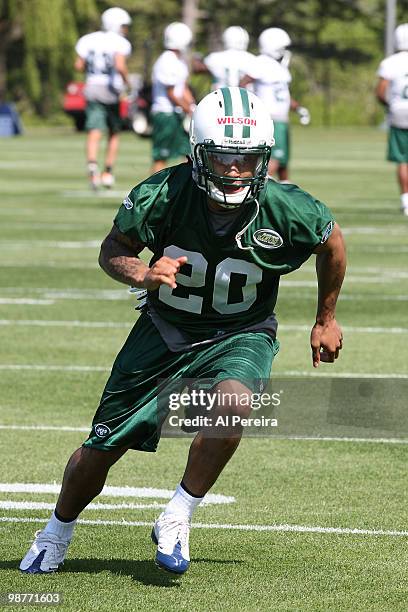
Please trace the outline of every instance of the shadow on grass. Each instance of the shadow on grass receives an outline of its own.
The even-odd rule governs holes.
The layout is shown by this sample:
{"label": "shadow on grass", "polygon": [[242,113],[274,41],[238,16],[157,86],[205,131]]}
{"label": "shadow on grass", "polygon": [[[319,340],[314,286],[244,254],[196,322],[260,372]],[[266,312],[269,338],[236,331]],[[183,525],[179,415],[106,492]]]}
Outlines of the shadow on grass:
{"label": "shadow on grass", "polygon": [[[87,559],[68,559],[57,575],[80,573],[96,574],[104,572],[109,572],[114,575],[123,576],[129,576],[135,581],[145,585],[165,587],[180,587],[180,582],[181,576],[167,572],[157,567],[153,560],[105,559],[98,559],[91,558]],[[243,561],[233,560],[198,558],[192,560],[192,564],[200,563],[217,564],[232,564],[243,563]],[[17,560],[0,561],[0,570],[17,570],[21,559]]]}

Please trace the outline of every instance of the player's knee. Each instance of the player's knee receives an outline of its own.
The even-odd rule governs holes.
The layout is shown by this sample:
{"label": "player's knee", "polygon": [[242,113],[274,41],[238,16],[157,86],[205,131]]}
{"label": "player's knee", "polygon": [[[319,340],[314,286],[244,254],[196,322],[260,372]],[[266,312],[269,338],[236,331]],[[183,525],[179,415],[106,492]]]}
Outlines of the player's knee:
{"label": "player's knee", "polygon": [[79,453],[77,459],[78,464],[83,468],[94,468],[98,469],[105,468],[109,468],[126,452],[127,448],[119,448],[108,451],[82,446],[79,450]]}
{"label": "player's knee", "polygon": [[251,402],[252,392],[246,386],[239,382],[234,380],[226,380],[219,384],[216,389],[217,397],[217,407],[216,412],[221,415],[231,417],[237,417],[240,419],[244,419],[248,417],[251,411]]}
{"label": "player's knee", "polygon": [[230,421],[233,417],[237,417],[239,419],[247,419],[251,411],[251,406],[248,394],[244,393],[235,393],[227,395],[218,405],[217,410],[218,414],[229,418]]}

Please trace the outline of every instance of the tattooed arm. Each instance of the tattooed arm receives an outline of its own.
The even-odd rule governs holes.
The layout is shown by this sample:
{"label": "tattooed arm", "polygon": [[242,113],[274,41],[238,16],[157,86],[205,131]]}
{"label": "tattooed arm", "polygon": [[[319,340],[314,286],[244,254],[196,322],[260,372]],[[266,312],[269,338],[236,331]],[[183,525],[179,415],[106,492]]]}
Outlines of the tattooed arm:
{"label": "tattooed arm", "polygon": [[316,268],[318,283],[318,300],[316,321],[311,333],[311,342],[313,366],[318,367],[320,361],[333,362],[338,357],[343,341],[342,331],[335,318],[335,311],[337,299],[343,282],[346,266],[346,254],[344,241],[340,228],[336,224],[327,242],[318,246],[315,250],[316,256]]}
{"label": "tattooed arm", "polygon": [[127,236],[123,234],[114,226],[102,243],[99,258],[99,264],[104,271],[115,280],[131,286],[143,288],[152,291],[158,288],[161,284],[165,284],[172,288],[176,287],[175,277],[181,266],[187,261],[187,257],[180,257],[176,259],[172,259],[168,257],[162,257],[155,262],[150,269],[138,256],[143,249],[145,245],[133,242]]}

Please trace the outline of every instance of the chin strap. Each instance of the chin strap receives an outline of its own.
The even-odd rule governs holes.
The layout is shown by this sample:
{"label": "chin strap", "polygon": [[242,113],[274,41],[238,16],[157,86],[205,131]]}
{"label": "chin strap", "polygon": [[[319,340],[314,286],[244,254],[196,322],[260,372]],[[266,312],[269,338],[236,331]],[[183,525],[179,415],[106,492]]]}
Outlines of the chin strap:
{"label": "chin strap", "polygon": [[256,207],[256,211],[255,214],[248,224],[235,235],[235,240],[240,250],[253,250],[253,246],[242,246],[241,239],[243,235],[251,224],[254,222],[258,215],[260,210],[259,201],[255,198]]}
{"label": "chin strap", "polygon": [[287,68],[288,68],[291,60],[291,53],[289,50],[285,50],[280,61],[281,65]]}

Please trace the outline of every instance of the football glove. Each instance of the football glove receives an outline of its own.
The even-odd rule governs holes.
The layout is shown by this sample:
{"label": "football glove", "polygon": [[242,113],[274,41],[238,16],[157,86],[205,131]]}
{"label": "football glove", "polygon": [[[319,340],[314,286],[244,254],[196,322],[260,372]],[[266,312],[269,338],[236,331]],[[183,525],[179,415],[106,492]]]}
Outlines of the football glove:
{"label": "football glove", "polygon": [[128,291],[130,293],[135,295],[137,300],[141,303],[135,307],[135,310],[141,310],[146,305],[147,301],[147,290],[135,287],[130,287]]}
{"label": "football glove", "polygon": [[298,106],[296,109],[296,113],[298,114],[300,123],[302,125],[309,125],[309,124],[311,120],[311,116],[309,111],[306,107]]}

